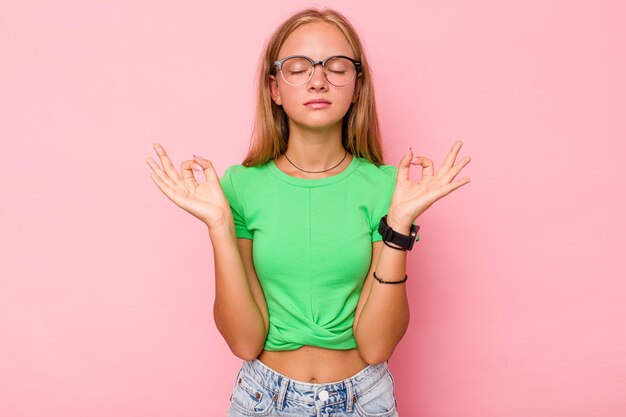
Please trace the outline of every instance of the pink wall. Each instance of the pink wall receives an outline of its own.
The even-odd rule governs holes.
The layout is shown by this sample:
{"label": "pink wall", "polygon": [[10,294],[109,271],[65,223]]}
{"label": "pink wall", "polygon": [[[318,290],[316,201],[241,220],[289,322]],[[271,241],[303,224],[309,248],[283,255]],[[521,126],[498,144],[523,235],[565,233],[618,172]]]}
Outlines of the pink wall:
{"label": "pink wall", "polygon": [[[322,2],[198,2],[111,1],[103,2],[22,0],[0,4],[0,177],[2,181],[0,291],[0,415],[4,417],[224,416],[240,360],[232,355],[213,323],[214,278],[211,244],[203,224],[171,203],[150,180],[145,158],[154,155],[150,142],[163,143],[177,164],[196,153],[211,159],[221,175],[226,166],[239,162],[247,148],[251,124],[256,63],[265,38],[292,11]],[[373,67],[388,162],[396,165],[408,145],[440,164],[455,139],[462,139],[472,161],[464,171],[473,181],[434,205],[420,219],[422,239],[410,256],[408,289],[412,324],[389,364],[396,379],[400,415],[404,417],[573,417],[626,415],[626,310],[624,200],[626,9],[621,1],[450,1],[392,2],[333,2],[359,29]]]}

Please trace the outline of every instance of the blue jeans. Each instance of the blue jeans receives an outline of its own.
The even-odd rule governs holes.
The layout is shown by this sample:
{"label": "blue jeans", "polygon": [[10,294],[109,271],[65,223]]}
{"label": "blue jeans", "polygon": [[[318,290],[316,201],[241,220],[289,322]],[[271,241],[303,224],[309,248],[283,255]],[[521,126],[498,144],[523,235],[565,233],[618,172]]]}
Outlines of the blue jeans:
{"label": "blue jeans", "polygon": [[340,381],[323,384],[314,384],[292,379],[273,370],[258,359],[244,361],[236,377],[231,397],[227,417],[250,417],[269,416],[304,417],[399,417],[394,389],[395,381],[389,370],[387,361],[374,365],[369,365],[351,377]]}

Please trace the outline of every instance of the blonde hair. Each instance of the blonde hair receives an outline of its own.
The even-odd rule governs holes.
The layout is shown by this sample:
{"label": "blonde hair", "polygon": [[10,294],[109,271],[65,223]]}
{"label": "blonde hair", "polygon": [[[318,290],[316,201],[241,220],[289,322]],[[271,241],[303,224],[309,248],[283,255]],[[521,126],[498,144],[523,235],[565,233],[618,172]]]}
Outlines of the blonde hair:
{"label": "blonde hair", "polygon": [[259,64],[257,85],[258,91],[256,112],[250,146],[242,164],[249,167],[265,163],[279,156],[286,151],[289,135],[288,117],[281,106],[276,105],[270,97],[270,75],[273,68],[273,62],[278,59],[278,52],[289,35],[300,26],[313,22],[327,22],[335,24],[342,32],[350,44],[356,59],[362,62],[362,82],[358,99],[350,107],[343,119],[342,126],[342,144],[345,149],[356,156],[365,158],[376,165],[383,164],[383,152],[371,74],[361,42],[354,28],[342,14],[330,8],[320,9],[308,8],[293,15],[281,24],[266,43]]}

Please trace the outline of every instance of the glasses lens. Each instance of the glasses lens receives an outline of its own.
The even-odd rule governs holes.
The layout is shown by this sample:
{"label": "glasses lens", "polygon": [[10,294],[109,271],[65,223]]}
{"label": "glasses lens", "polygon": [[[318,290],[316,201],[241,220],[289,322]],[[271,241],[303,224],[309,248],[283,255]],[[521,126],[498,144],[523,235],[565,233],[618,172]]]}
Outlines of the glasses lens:
{"label": "glasses lens", "polygon": [[[353,62],[345,58],[335,57],[326,62],[325,71],[325,76],[330,83],[336,86],[344,86],[348,84],[354,79],[356,72],[355,66]],[[311,64],[307,59],[295,57],[285,60],[282,66],[282,75],[287,83],[296,86],[302,85],[309,81],[313,68]]]}
{"label": "glasses lens", "polygon": [[354,63],[346,58],[336,57],[338,58],[333,58],[326,63],[326,77],[330,83],[336,86],[343,86],[349,84],[354,78],[356,71]]}
{"label": "glasses lens", "polygon": [[298,86],[303,84],[307,82],[309,78],[312,69],[312,65],[308,60],[301,58],[290,58],[285,61],[282,66],[282,74],[286,82],[292,85]]}

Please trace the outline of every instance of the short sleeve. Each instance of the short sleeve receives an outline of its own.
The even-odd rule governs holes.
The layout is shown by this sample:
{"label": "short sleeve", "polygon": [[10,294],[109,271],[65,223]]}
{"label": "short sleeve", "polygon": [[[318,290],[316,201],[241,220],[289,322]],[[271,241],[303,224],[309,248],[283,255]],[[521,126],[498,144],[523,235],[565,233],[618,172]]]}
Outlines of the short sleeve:
{"label": "short sleeve", "polygon": [[[371,240],[373,242],[381,241],[382,237],[378,231],[380,220],[388,211],[395,186],[397,174],[397,167],[390,165],[382,165],[378,168],[387,176],[388,181],[384,191],[380,197],[381,204],[380,204],[372,211]],[[415,241],[420,241],[419,230]]]}
{"label": "short sleeve", "polygon": [[225,195],[229,203],[234,221],[236,234],[237,238],[242,238],[253,239],[253,234],[248,229],[246,225],[244,212],[242,207],[242,203],[238,197],[233,184],[233,165],[230,165],[225,171],[223,175],[220,179],[220,184]]}

